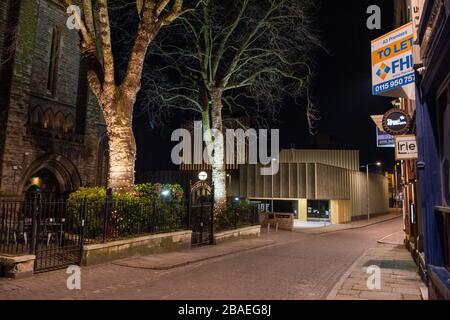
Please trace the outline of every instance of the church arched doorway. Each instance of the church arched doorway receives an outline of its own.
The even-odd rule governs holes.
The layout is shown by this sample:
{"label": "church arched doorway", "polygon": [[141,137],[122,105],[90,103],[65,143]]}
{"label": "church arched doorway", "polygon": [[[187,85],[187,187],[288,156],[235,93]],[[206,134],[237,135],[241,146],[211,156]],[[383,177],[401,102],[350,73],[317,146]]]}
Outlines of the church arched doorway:
{"label": "church arched doorway", "polygon": [[22,185],[22,194],[24,198],[29,198],[38,193],[43,200],[58,201],[62,201],[66,200],[70,193],[78,189],[81,185],[81,180],[77,169],[69,159],[59,155],[49,155],[41,158],[37,159],[27,168]]}
{"label": "church arched doorway", "polygon": [[55,176],[49,169],[43,168],[37,172],[30,178],[29,185],[25,192],[25,196],[26,200],[32,199],[38,196],[42,199],[52,201],[64,200],[67,195],[61,192],[58,180]]}

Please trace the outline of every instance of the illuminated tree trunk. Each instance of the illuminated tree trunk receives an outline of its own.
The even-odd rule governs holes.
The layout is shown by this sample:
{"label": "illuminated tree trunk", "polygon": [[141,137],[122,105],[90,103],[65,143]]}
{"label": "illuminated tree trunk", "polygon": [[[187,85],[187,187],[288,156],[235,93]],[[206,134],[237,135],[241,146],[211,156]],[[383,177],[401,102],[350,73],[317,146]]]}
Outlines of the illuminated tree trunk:
{"label": "illuminated tree trunk", "polygon": [[141,80],[144,63],[148,48],[162,27],[169,25],[182,14],[183,0],[139,0],[135,1],[139,22],[134,44],[129,56],[126,74],[122,82],[119,86],[115,78],[115,63],[112,48],[108,0],[99,0],[95,1],[87,0],[80,1],[83,10],[74,10],[73,0],[57,0],[65,8],[74,26],[78,31],[81,41],[81,53],[88,66],[87,77],[90,88],[96,97],[102,109],[107,128],[109,143],[109,164],[108,187],[117,189],[130,187],[134,184],[136,145],[132,129],[133,108],[137,94],[141,87]]}
{"label": "illuminated tree trunk", "polygon": [[212,110],[211,115],[211,129],[214,129],[222,134],[216,134],[212,140],[212,143],[214,150],[212,157],[212,179],[214,190],[214,213],[217,214],[221,212],[225,208],[227,199],[226,181],[225,158],[225,153],[223,133],[222,110],[223,106],[222,101],[222,97],[223,89],[213,89],[211,93]]}
{"label": "illuminated tree trunk", "polygon": [[132,120],[134,100],[133,97],[129,98],[124,97],[124,93],[120,92],[114,100],[110,108],[111,112],[105,114],[106,118],[109,141],[109,164],[108,187],[116,189],[121,188],[128,188],[134,185],[135,177],[135,171],[136,145],[132,127]]}

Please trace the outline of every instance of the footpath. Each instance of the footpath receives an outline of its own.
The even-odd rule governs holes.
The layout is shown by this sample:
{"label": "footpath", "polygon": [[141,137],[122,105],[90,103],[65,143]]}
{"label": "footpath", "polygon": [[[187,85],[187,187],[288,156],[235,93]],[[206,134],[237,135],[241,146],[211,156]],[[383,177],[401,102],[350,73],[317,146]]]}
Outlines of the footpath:
{"label": "footpath", "polygon": [[327,296],[327,300],[428,300],[427,289],[417,272],[417,268],[410,254],[403,244],[404,233],[401,231],[379,240],[376,246],[366,251],[348,270],[341,278]]}
{"label": "footpath", "polygon": [[372,225],[395,219],[399,218],[402,214],[397,212],[393,212],[371,218],[370,220],[364,219],[344,224],[338,224],[334,225],[330,224],[322,227],[313,227],[315,228],[307,227],[297,227],[293,230],[296,232],[310,234],[321,234],[339,231],[354,229],[363,228]]}
{"label": "footpath", "polygon": [[111,262],[115,265],[126,267],[155,270],[167,270],[194,263],[225,256],[244,252],[250,250],[267,247],[276,243],[274,240],[266,239],[257,238],[253,239],[246,239],[235,241],[226,242],[216,246],[206,246],[184,251],[174,252],[129,258]]}

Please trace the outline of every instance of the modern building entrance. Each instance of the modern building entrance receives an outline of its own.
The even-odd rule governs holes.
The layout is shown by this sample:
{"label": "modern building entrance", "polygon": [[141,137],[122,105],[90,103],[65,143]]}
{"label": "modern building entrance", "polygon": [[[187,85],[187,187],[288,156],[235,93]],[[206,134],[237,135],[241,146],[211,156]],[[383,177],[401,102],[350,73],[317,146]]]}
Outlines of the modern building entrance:
{"label": "modern building entrance", "polygon": [[330,221],[331,217],[330,202],[329,200],[308,200],[307,203],[307,220],[310,221]]}

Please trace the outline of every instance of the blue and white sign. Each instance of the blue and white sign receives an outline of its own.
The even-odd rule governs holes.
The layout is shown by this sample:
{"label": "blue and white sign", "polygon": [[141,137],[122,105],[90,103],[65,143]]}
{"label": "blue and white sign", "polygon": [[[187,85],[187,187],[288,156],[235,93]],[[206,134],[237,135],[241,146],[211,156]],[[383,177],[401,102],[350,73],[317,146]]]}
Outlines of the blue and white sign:
{"label": "blue and white sign", "polygon": [[415,76],[413,58],[413,24],[411,22],[377,39],[373,40],[371,44],[372,52],[372,93],[375,95],[383,95],[387,96],[411,98],[403,89],[409,86],[409,89],[414,88]]}
{"label": "blue and white sign", "polygon": [[395,146],[394,136],[391,135],[378,129],[378,126],[376,129],[377,145],[377,147],[384,148],[394,148]]}

